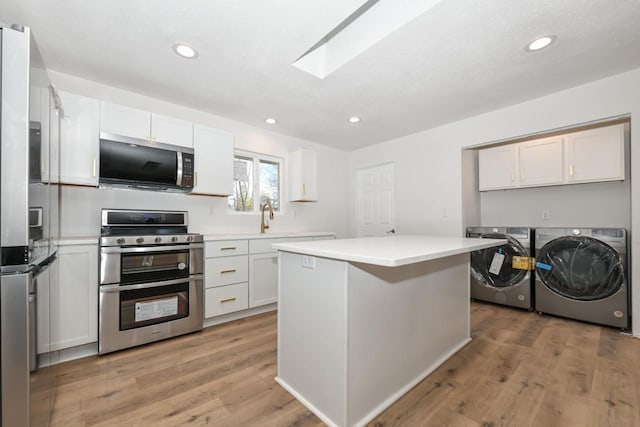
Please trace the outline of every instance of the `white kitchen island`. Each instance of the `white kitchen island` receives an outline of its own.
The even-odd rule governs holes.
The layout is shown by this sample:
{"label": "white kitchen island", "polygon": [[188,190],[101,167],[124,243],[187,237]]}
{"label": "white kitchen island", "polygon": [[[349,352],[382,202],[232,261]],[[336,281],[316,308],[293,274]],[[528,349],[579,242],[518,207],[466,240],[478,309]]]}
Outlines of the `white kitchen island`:
{"label": "white kitchen island", "polygon": [[469,310],[469,255],[472,251],[505,244],[506,240],[419,236],[391,236],[350,239],[274,244],[279,251],[278,362],[276,381],[327,424],[331,426],[362,426],[384,410],[470,341]]}

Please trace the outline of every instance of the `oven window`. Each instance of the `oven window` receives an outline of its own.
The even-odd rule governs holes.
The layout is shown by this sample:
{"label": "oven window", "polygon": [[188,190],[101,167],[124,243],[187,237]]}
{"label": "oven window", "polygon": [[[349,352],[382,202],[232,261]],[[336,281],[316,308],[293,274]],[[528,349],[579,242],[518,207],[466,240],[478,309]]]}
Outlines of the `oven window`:
{"label": "oven window", "polygon": [[161,252],[131,253],[122,254],[121,261],[121,282],[125,283],[146,282],[150,281],[167,280],[189,276],[189,250],[183,251]]}
{"label": "oven window", "polygon": [[130,290],[120,292],[120,331],[167,322],[189,316],[189,281],[181,284],[165,286],[154,287],[146,289]]}

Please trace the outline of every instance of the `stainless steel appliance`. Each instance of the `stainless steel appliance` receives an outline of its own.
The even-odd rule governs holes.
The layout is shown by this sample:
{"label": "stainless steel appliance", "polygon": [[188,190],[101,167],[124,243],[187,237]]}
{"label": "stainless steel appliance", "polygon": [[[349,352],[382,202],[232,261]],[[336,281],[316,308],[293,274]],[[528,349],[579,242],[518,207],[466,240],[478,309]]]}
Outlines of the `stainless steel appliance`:
{"label": "stainless steel appliance", "polygon": [[56,261],[58,229],[58,187],[55,182],[56,158],[59,117],[61,113],[59,99],[50,83],[46,70],[29,28],[16,26],[6,27],[0,25],[0,82],[1,92],[0,115],[0,230],[1,252],[0,281],[0,364],[1,426],[47,425],[48,421],[50,395],[43,391],[51,388],[48,382],[53,380],[50,369],[30,375],[30,370],[36,370],[37,323],[48,329],[48,318],[37,319],[36,293],[39,279],[41,284],[49,283],[55,287],[56,277],[50,274],[50,265]]}
{"label": "stainless steel appliance", "polygon": [[470,294],[473,299],[495,303],[529,310],[533,310],[533,271],[525,269],[513,262],[514,257],[524,257],[529,258],[533,256],[533,238],[534,230],[527,227],[467,227],[467,237],[492,238],[509,240],[507,244],[471,253],[471,265]]}
{"label": "stainless steel appliance", "polygon": [[538,311],[565,317],[626,329],[630,326],[629,303],[629,292],[627,266],[627,247],[626,230],[617,228],[537,228],[535,240],[536,256],[535,306]]}
{"label": "stainless steel appliance", "polygon": [[203,329],[203,258],[204,247],[202,235],[188,233],[188,212],[161,211],[110,210],[104,208],[102,212],[100,250],[99,354],[103,354]]}
{"label": "stainless steel appliance", "polygon": [[102,132],[100,136],[100,157],[99,182],[106,185],[153,190],[188,192],[192,190],[194,182],[194,160],[193,149],[146,140],[111,134]]}

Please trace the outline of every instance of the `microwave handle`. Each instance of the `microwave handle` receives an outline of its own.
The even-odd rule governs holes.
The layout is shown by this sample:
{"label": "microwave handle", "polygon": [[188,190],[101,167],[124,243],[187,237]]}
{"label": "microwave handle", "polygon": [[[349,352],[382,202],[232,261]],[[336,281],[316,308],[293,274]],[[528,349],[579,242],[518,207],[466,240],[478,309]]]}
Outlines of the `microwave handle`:
{"label": "microwave handle", "polygon": [[127,285],[120,285],[116,284],[106,285],[101,285],[99,289],[101,293],[114,293],[124,291],[137,290],[146,289],[185,283],[186,282],[190,282],[198,280],[203,280],[204,276],[201,274],[196,275],[192,275],[187,278],[183,279],[178,279],[163,281],[147,283]]}
{"label": "microwave handle", "polygon": [[179,151],[175,154],[177,154],[177,179],[176,184],[178,187],[182,185],[183,173],[183,165],[182,152]]}

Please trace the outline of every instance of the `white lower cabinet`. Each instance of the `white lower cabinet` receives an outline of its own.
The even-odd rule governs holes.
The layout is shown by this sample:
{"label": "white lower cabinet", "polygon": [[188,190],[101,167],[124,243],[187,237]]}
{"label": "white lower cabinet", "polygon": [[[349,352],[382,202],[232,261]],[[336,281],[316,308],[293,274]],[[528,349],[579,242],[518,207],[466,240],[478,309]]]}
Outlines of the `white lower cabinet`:
{"label": "white lower cabinet", "polygon": [[254,307],[277,302],[278,296],[278,252],[270,252],[272,253],[257,254],[249,256],[249,285],[249,306]]}
{"label": "white lower cabinet", "polygon": [[209,318],[243,310],[248,308],[247,294],[248,292],[248,284],[246,282],[237,284],[208,288],[205,291],[205,318]]}
{"label": "white lower cabinet", "polygon": [[[72,245],[59,247],[57,262],[52,267],[51,274],[58,274],[57,280],[51,280],[51,285],[48,290],[49,307],[44,304],[38,304],[38,315],[43,319],[50,318],[50,324],[48,328],[49,338],[47,343],[44,335],[39,339],[38,352],[54,351],[90,343],[98,341],[98,245],[94,245]],[[43,311],[48,308],[50,312],[48,317]],[[40,325],[42,331],[46,330],[46,325]]]}

